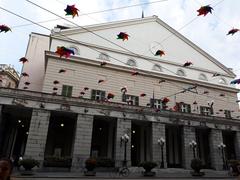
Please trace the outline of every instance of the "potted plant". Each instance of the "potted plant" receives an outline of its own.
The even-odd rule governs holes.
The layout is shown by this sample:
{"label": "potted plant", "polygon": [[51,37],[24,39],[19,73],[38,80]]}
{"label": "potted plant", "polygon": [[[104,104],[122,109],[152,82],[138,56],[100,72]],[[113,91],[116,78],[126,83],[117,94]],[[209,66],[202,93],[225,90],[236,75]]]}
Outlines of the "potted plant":
{"label": "potted plant", "polygon": [[96,172],[94,170],[96,166],[97,162],[96,159],[92,158],[88,158],[85,162],[85,168],[88,170],[83,173],[87,176],[95,176],[96,174]]}
{"label": "potted plant", "polygon": [[155,176],[156,173],[151,170],[157,166],[157,163],[150,161],[146,161],[141,163],[140,162],[139,167],[143,167],[145,171],[143,173],[144,176]]}
{"label": "potted plant", "polygon": [[238,169],[239,167],[240,169],[240,161],[238,160],[229,160],[228,162],[230,169],[231,167],[231,172],[233,176],[238,176],[240,173]]}
{"label": "potted plant", "polygon": [[191,167],[194,171],[195,172],[191,172],[192,176],[203,176],[204,174],[204,172],[200,172],[200,171],[202,168],[202,162],[199,158],[196,158],[192,159],[191,163]]}
{"label": "potted plant", "polygon": [[24,175],[31,175],[33,174],[32,169],[33,168],[36,166],[39,167],[39,162],[37,160],[29,158],[30,159],[23,159],[18,162],[19,166],[24,166],[22,167],[26,170],[25,171],[21,173]]}

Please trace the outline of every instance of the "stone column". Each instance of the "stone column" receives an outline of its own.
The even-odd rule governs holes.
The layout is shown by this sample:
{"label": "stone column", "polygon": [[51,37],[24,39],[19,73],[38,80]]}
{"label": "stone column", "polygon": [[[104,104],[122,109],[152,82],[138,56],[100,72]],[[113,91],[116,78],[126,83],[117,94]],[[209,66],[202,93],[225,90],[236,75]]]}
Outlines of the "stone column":
{"label": "stone column", "polygon": [[[195,129],[194,127],[184,126],[183,129],[182,140],[183,138],[182,148],[183,152],[182,150],[183,160],[183,167],[187,169],[191,169],[191,161],[194,157],[193,154],[193,150],[190,146],[189,144],[193,139],[196,143],[196,136]],[[195,152],[196,154],[197,156],[197,147]]]}
{"label": "stone column", "polygon": [[93,121],[94,117],[93,115],[79,114],[78,115],[77,119],[76,128],[74,142],[73,149],[72,162],[72,166],[71,171],[77,171],[85,166],[85,160],[90,157],[91,149],[92,133],[93,125]]}
{"label": "stone column", "polygon": [[240,132],[238,131],[236,132],[235,141],[235,145],[236,159],[240,159]]}
{"label": "stone column", "polygon": [[45,110],[33,109],[32,114],[29,131],[24,158],[33,158],[39,161],[41,166],[42,166],[44,158],[45,147],[47,138],[49,122],[50,118],[50,111]]}
{"label": "stone column", "polygon": [[121,144],[121,137],[125,134],[127,134],[129,136],[129,140],[127,144],[127,162],[128,166],[131,165],[131,120],[127,119],[125,119],[119,118],[117,121],[116,138],[115,143],[116,141],[115,148],[115,166],[117,167],[121,167],[124,159],[124,143]]}
{"label": "stone column", "polygon": [[223,164],[222,160],[221,153],[218,148],[218,146],[222,141],[223,143],[222,131],[217,129],[211,129],[209,138],[210,150],[211,163],[212,167],[216,169],[217,170],[222,170]]}
{"label": "stone column", "polygon": [[[159,167],[158,165],[159,168],[162,160],[161,153],[161,148],[159,144],[158,143],[158,139],[163,138],[165,141],[166,139],[165,134],[165,124],[162,124],[158,122],[152,122],[152,160],[158,163]],[[168,167],[167,166],[166,157],[166,140],[163,148],[163,152],[164,164],[164,168]]]}

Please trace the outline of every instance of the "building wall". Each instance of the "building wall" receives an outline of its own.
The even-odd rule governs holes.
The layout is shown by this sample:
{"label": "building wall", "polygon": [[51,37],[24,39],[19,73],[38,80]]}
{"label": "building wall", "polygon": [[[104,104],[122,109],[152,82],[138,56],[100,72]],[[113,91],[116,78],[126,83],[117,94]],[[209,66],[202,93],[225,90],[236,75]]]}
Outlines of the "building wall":
{"label": "building wall", "polygon": [[49,49],[49,45],[50,41],[49,36],[32,33],[30,35],[25,57],[29,60],[25,63],[23,65],[22,72],[26,72],[30,76],[28,77],[21,77],[20,80],[18,88],[22,90],[25,85],[23,84],[27,81],[31,83],[28,88],[28,90],[41,92],[42,90],[43,82],[45,71],[45,51]]}
{"label": "building wall", "polygon": [[[147,103],[150,103],[150,98],[152,98],[154,90],[155,99],[159,99],[170,96],[170,101],[168,104],[169,108],[174,108],[175,102],[184,102],[191,105],[193,111],[194,107],[193,102],[197,100],[198,106],[208,106],[208,101],[214,100],[214,115],[220,116],[224,116],[224,112],[219,109],[225,109],[233,111],[233,116],[237,115],[238,109],[238,105],[236,102],[236,93],[231,91],[226,88],[222,90],[215,88],[206,87],[199,85],[197,88],[198,94],[189,92],[181,93],[175,96],[172,95],[183,90],[183,88],[188,88],[191,84],[170,80],[159,84],[159,80],[161,76],[155,78],[153,77],[140,75],[134,76],[131,75],[131,71],[125,72],[108,68],[80,63],[73,62],[70,60],[64,60],[49,58],[44,83],[43,92],[49,93],[53,92],[52,88],[54,87],[53,80],[57,80],[61,83],[55,86],[59,88],[57,92],[61,96],[62,89],[62,85],[66,85],[73,86],[73,90],[72,97],[79,97],[80,93],[84,87],[88,87],[89,89],[83,97],[86,98],[91,98],[91,89],[96,89],[106,91],[106,93],[113,93],[115,96],[112,102],[122,102],[122,94],[120,90],[122,87],[127,86],[128,90],[127,94],[138,96],[142,93],[146,93],[148,95],[144,97],[139,97],[139,106],[146,106]],[[59,69],[66,69],[66,73],[58,73]],[[101,79],[107,80],[104,82],[99,84],[97,81]],[[197,113],[199,113],[200,109],[195,108]],[[203,94],[204,91],[208,91],[208,94]],[[225,94],[225,97],[221,97],[220,94]]]}

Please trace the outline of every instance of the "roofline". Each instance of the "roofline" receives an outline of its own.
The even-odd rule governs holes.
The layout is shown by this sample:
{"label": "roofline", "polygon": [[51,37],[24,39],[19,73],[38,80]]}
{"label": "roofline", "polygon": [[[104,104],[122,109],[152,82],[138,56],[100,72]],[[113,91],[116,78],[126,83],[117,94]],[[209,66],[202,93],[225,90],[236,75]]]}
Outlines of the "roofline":
{"label": "roofline", "polygon": [[[219,67],[227,73],[231,78],[235,78],[236,76],[236,74],[235,74],[231,71],[224,65],[218,61],[213,57],[202,49],[196,45],[184,36],[170,26],[166,23],[160,19],[155,15],[147,17],[124,20],[116,21],[104,23],[97,24],[85,26],[83,26],[84,28],[79,27],[68,29],[66,29],[61,31],[60,30],[61,34],[67,35],[71,35],[79,33],[88,32],[86,29],[88,29],[90,31],[94,31],[106,29],[110,28],[117,27],[120,25],[127,25],[131,24],[131,25],[146,22],[144,23],[151,22],[157,22],[173,34],[175,35],[186,43],[190,46],[208,59],[213,63]],[[53,33],[52,36],[56,36],[54,37],[60,36],[55,33]]]}
{"label": "roofline", "polygon": [[[78,41],[79,43],[75,42],[77,41],[73,41],[66,39],[65,38],[64,41],[70,42],[75,44],[79,44],[83,46],[86,45],[84,46],[91,47],[101,49],[105,51],[108,51],[116,53],[121,53],[121,54],[130,56],[136,58],[141,58],[151,62],[154,63],[158,64],[159,63],[172,65],[177,66],[179,66],[179,68],[183,68],[186,69],[181,65],[183,64],[172,62],[174,61],[167,61],[157,58],[150,57],[148,56],[133,54],[129,52],[120,50],[107,47],[101,46],[94,44],[86,43],[87,42]],[[191,67],[187,67],[187,69],[191,69],[208,73],[212,73],[213,74],[217,72],[206,69],[201,68],[193,66]],[[232,76],[228,74],[222,74],[221,72],[221,75],[225,77],[229,77],[232,78]],[[52,39],[62,40],[62,38],[58,37],[53,37],[51,36]]]}

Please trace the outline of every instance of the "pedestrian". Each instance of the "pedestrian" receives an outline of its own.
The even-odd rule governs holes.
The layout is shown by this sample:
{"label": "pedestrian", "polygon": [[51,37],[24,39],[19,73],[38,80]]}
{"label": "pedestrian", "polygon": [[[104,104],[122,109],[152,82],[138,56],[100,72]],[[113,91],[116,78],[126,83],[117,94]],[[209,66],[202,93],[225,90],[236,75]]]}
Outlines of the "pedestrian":
{"label": "pedestrian", "polygon": [[10,178],[13,167],[12,161],[8,158],[0,158],[0,180],[10,180]]}

